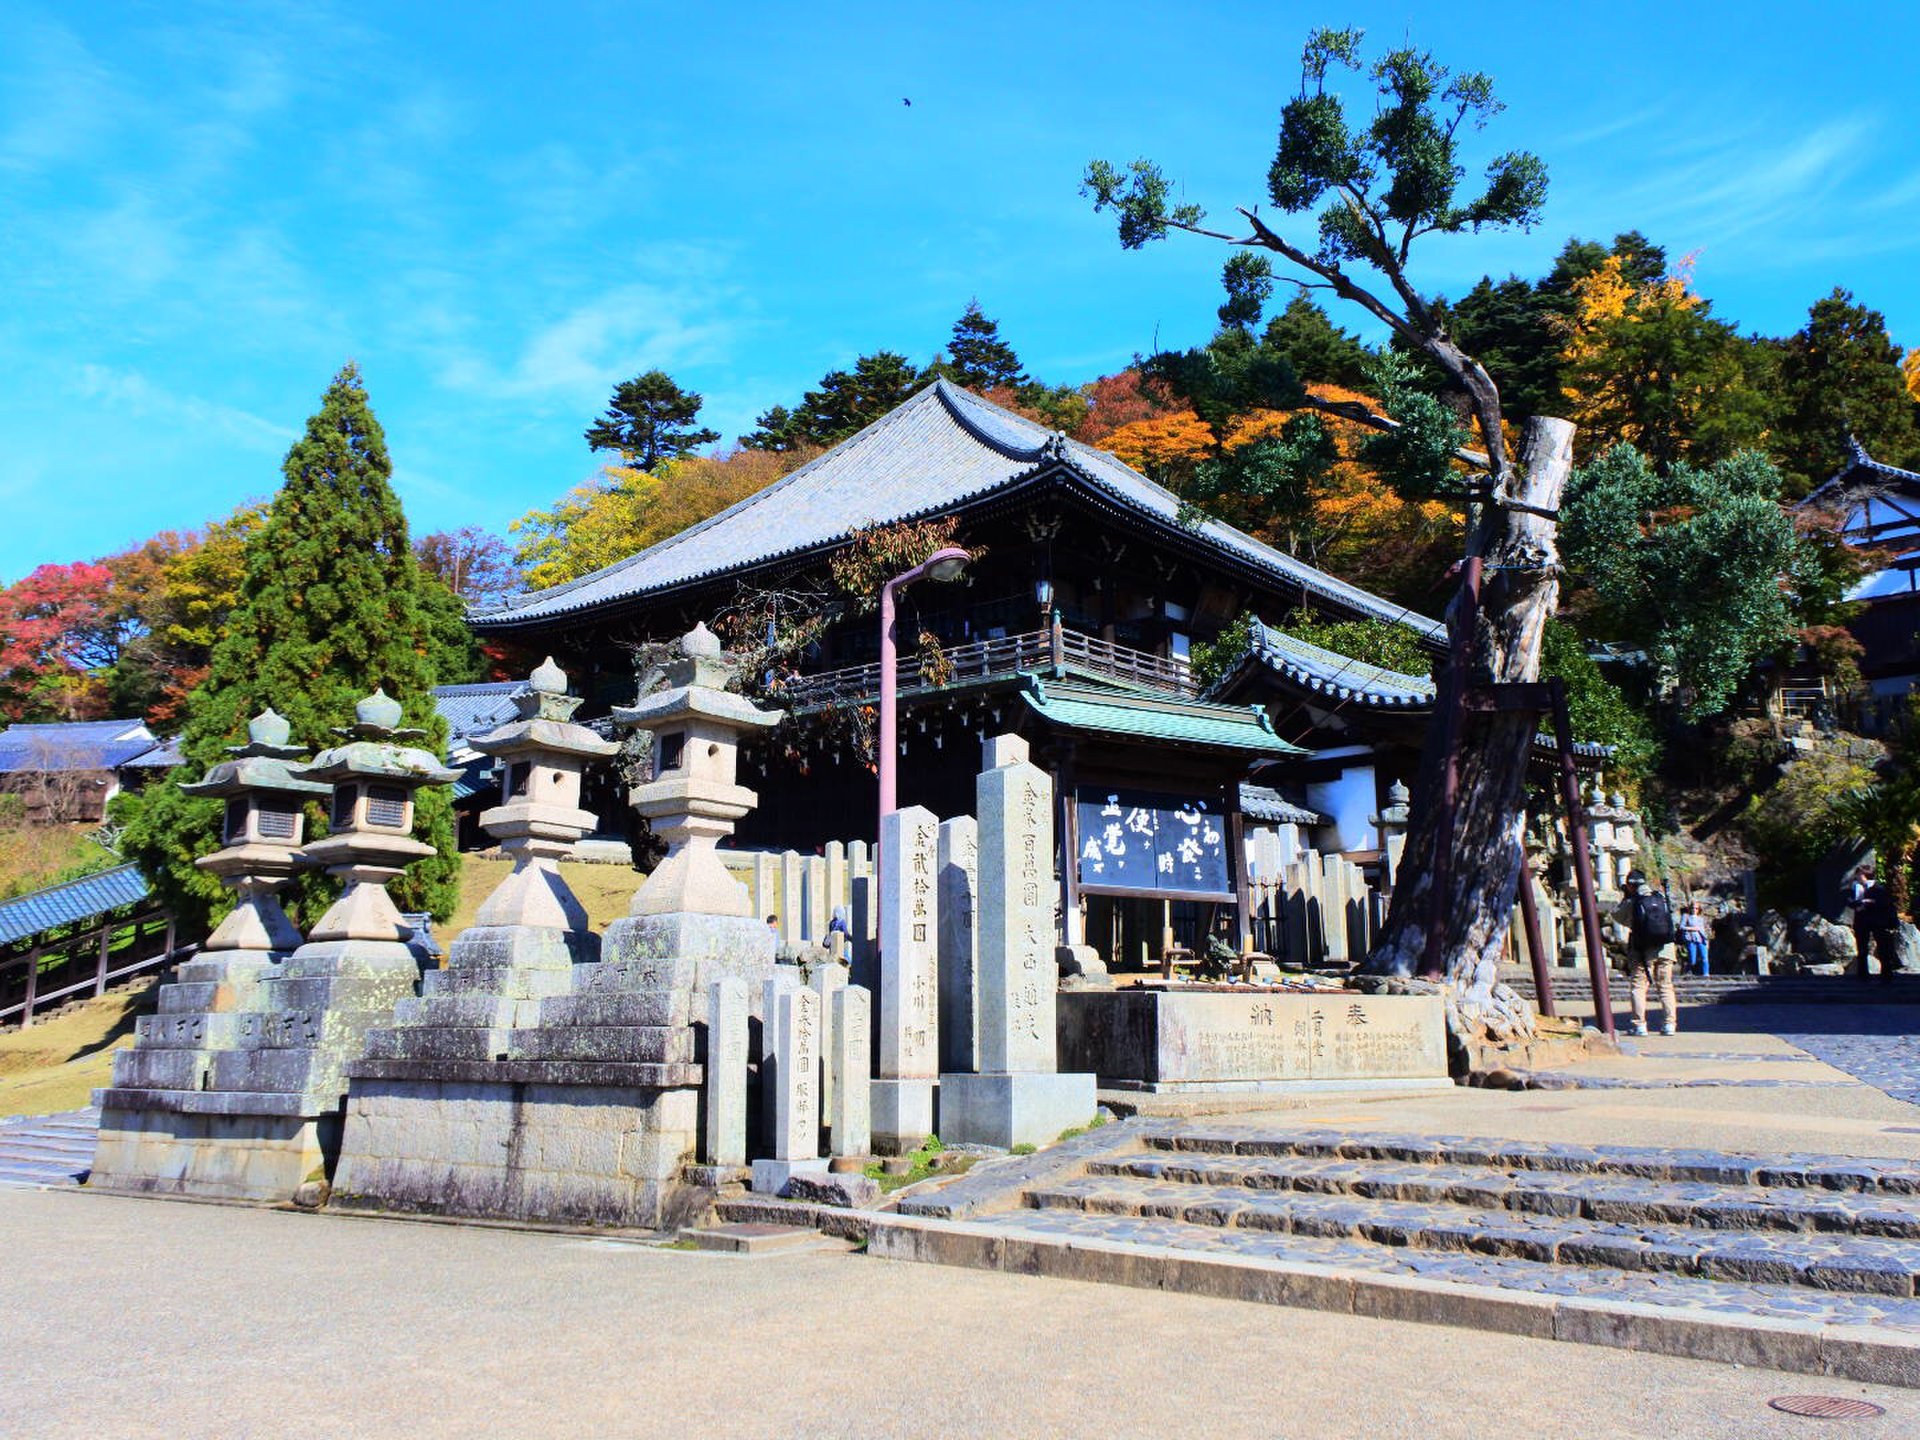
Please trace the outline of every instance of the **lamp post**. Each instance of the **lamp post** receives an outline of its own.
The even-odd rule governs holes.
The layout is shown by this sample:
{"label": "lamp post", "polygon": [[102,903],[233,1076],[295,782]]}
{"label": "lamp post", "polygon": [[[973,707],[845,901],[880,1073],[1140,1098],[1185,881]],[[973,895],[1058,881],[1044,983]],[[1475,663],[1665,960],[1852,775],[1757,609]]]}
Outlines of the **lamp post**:
{"label": "lamp post", "polygon": [[897,809],[897,647],[895,635],[895,591],[923,578],[947,583],[960,578],[970,558],[968,550],[958,547],[945,547],[933,553],[926,561],[885,583],[880,596],[881,641],[878,740],[879,815],[883,818]]}

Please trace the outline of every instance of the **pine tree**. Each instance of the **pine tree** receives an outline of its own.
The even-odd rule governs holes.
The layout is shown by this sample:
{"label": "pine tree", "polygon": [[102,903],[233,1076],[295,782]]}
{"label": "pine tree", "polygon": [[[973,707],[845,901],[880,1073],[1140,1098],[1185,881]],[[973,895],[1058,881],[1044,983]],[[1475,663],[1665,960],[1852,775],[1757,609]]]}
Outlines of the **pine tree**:
{"label": "pine tree", "polygon": [[703,404],[703,396],[680,387],[665,371],[655,369],[617,385],[605,414],[583,433],[592,450],[619,452],[632,467],[651,472],[662,461],[674,459],[721,439],[718,431],[693,425]]}
{"label": "pine tree", "polygon": [[[412,548],[402,507],[390,483],[391,463],[357,369],[350,362],[335,378],[283,465],[284,482],[263,525],[248,537],[239,601],[215,646],[207,679],[192,696],[182,740],[183,778],[196,779],[243,739],[248,719],[270,705],[290,721],[295,742],[319,749],[336,742],[335,729],[352,723],[354,704],[377,687],[402,701],[405,725],[427,731],[422,747],[442,751],[447,734],[430,695],[436,659],[455,648],[432,633],[446,606],[436,604]],[[219,846],[219,806],[163,783],[116,803],[115,817],[126,825],[122,848],[191,932],[220,906],[223,891],[192,863]],[[414,833],[439,853],[416,864],[390,888],[399,907],[447,917],[457,898],[458,868],[449,798],[442,788],[420,790]],[[329,882],[315,874],[292,886],[290,909],[301,923],[313,920],[331,896]],[[312,805],[306,822],[309,841],[326,834],[324,811]]]}
{"label": "pine tree", "polygon": [[1031,383],[1014,349],[999,336],[998,322],[987,318],[976,299],[971,301],[953,327],[945,361],[940,368],[950,380],[978,393],[999,388],[1017,390]]}

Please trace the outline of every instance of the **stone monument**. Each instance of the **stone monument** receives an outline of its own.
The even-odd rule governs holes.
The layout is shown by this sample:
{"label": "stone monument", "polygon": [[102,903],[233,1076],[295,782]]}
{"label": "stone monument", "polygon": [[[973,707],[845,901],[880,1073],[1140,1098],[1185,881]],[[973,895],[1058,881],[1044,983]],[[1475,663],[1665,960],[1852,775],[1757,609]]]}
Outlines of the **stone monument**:
{"label": "stone monument", "polygon": [[[774,972],[771,935],[750,910],[746,889],[729,875],[714,848],[757,798],[735,782],[739,738],[779,718],[724,690],[731,674],[712,635],[697,625],[666,669],[667,689],[615,713],[621,723],[646,726],[655,736],[653,777],[629,796],[668,844],[668,853],[603,939],[599,962],[574,964],[567,993],[541,995],[531,1022],[517,1012],[503,1049],[432,1062],[371,1056],[354,1068],[348,1115],[355,1134],[391,1134],[377,1143],[378,1166],[344,1163],[336,1200],[346,1206],[657,1228],[698,1221],[715,1194],[686,1173],[702,1149],[701,1098],[707,1064],[745,1067],[737,1008],[763,1010],[762,987]],[[721,1167],[743,1159],[745,1076],[738,1091],[717,1076],[706,1149]],[[414,1107],[408,1098],[427,1080],[439,1086],[440,1104]],[[713,986],[730,978],[744,983],[745,995]],[[709,1021],[723,1029],[716,1046]]]}
{"label": "stone monument", "polygon": [[1055,1015],[1057,968],[1054,960],[1052,790],[1047,774],[1029,762],[1027,743],[1013,736],[999,736],[987,744],[987,768],[977,779],[980,890],[978,954],[979,1071],[942,1074],[940,1081],[940,1133],[947,1142],[998,1146],[1051,1143],[1064,1130],[1091,1122],[1097,1106],[1094,1075],[1058,1072]]}
{"label": "stone monument", "polygon": [[[302,857],[345,883],[344,892],[287,960],[261,972],[253,995],[217,1048],[210,1049],[198,1093],[103,1091],[103,1112],[116,1101],[145,1098],[144,1125],[101,1129],[102,1188],[156,1190],[281,1202],[331,1170],[338,1155],[347,1063],[358,1057],[373,1026],[388,1022],[398,1001],[413,994],[420,975],[411,930],[386,893],[386,883],[433,849],[412,837],[415,794],[421,787],[458,778],[433,755],[407,743],[423,733],[400,728],[401,703],[377,691],[357,705],[353,727],[338,732],[345,740],[303,767],[300,778],[332,787],[331,835],[304,848]],[[249,818],[249,834],[260,834],[260,820]]]}
{"label": "stone monument", "polygon": [[881,1154],[911,1152],[934,1132],[934,1093],[938,1070],[938,963],[937,820],[931,811],[916,805],[881,817],[879,863],[882,901],[879,920],[879,1057],[871,1092],[873,1144]]}

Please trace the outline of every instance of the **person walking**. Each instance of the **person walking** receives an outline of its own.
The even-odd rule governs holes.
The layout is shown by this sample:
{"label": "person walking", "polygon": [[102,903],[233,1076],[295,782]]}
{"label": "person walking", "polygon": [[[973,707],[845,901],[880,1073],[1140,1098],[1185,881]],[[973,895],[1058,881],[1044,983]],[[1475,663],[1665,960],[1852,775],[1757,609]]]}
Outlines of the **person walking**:
{"label": "person walking", "polygon": [[1631,991],[1632,1018],[1628,1034],[1635,1036],[1648,1035],[1647,1008],[1649,988],[1657,988],[1663,1015],[1662,1035],[1677,1034],[1677,999],[1674,982],[1673,940],[1676,933],[1671,907],[1665,893],[1648,888],[1644,873],[1635,870],[1626,879],[1623,897],[1613,916],[1616,938],[1624,934]]}
{"label": "person walking", "polygon": [[1869,861],[1857,867],[1848,888],[1848,899],[1853,911],[1853,924],[1857,953],[1856,974],[1862,979],[1869,975],[1869,951],[1877,952],[1880,980],[1890,982],[1898,969],[1897,946],[1898,915],[1892,891],[1876,878],[1875,866]]}
{"label": "person walking", "polygon": [[1688,903],[1679,921],[1680,938],[1685,947],[1688,972],[1704,977],[1709,975],[1710,928],[1697,900]]}

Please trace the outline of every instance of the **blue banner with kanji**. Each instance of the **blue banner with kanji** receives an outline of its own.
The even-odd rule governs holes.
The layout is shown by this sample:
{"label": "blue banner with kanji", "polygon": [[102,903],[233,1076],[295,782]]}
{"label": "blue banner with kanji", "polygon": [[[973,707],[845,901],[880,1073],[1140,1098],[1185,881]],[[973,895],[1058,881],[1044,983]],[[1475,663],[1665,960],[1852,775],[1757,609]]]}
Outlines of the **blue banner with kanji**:
{"label": "blue banner with kanji", "polygon": [[1207,801],[1133,791],[1083,788],[1078,791],[1078,875],[1081,886],[1093,887],[1231,894],[1232,884],[1226,844],[1226,823],[1218,808]]}

